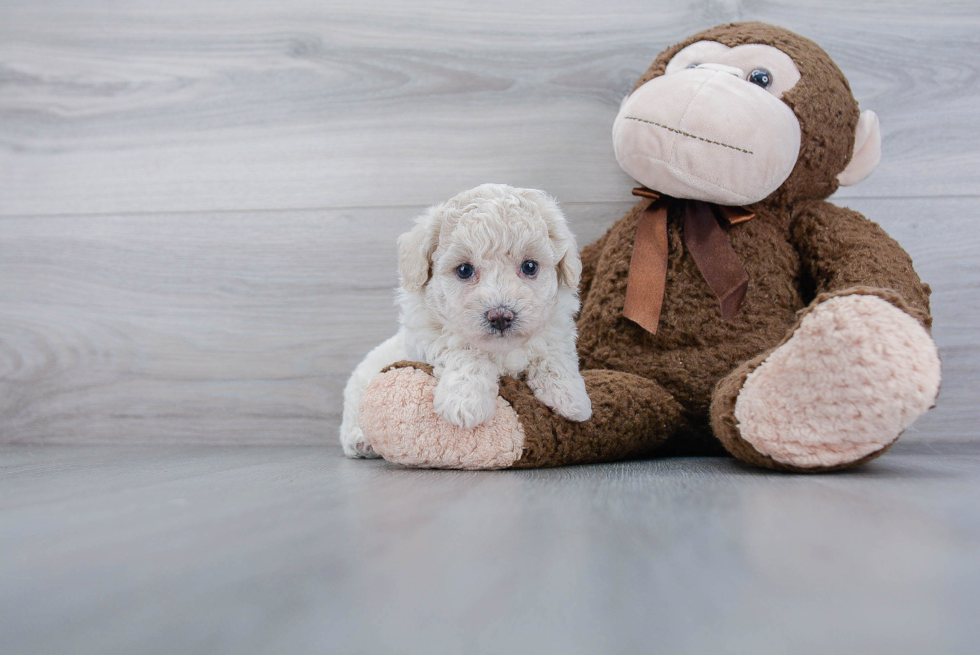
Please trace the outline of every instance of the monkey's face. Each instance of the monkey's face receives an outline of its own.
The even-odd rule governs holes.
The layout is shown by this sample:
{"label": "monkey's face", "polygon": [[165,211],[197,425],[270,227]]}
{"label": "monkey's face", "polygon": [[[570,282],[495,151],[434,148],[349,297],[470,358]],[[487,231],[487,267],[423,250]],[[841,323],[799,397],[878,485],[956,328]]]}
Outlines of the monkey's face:
{"label": "monkey's face", "polygon": [[714,41],[699,41],[679,51],[667,64],[664,74],[645,83],[624,100],[613,127],[615,154],[622,168],[635,179],[653,190],[676,197],[702,200],[728,205],[745,205],[763,200],[782,185],[792,172],[800,154],[801,128],[794,111],[781,100],[783,94],[793,88],[802,77],[792,58],[774,46],[758,44],[740,45],[732,48]]}

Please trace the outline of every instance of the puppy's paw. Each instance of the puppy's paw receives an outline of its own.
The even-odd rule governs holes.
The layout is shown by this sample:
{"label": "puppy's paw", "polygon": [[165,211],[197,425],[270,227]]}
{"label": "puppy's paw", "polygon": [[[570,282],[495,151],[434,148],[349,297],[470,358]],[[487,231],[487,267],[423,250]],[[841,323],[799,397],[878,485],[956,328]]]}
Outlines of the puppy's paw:
{"label": "puppy's paw", "polygon": [[584,381],[580,374],[573,378],[544,377],[529,383],[536,397],[556,413],[571,421],[578,422],[583,422],[589,419],[592,414],[591,401],[587,393]]}
{"label": "puppy's paw", "polygon": [[360,427],[344,424],[341,429],[340,441],[343,449],[346,456],[352,458],[376,458],[380,457],[365,436]]}
{"label": "puppy's paw", "polygon": [[462,384],[446,384],[447,377],[439,381],[434,394],[434,410],[438,415],[451,424],[469,429],[476,427],[491,420],[494,416],[496,409],[497,393],[490,394],[480,388]]}

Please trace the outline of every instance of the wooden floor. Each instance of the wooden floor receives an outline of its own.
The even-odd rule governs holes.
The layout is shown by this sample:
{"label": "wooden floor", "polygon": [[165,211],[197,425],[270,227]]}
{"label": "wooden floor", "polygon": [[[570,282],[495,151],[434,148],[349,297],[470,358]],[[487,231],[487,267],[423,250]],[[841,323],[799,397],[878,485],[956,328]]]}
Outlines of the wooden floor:
{"label": "wooden floor", "polygon": [[[780,653],[976,653],[980,637],[980,436],[977,427],[980,376],[980,7],[975,0],[895,1],[584,0],[525,2],[270,0],[120,1],[0,0],[0,653]],[[660,49],[700,29],[732,20],[762,20],[788,27],[821,43],[846,73],[863,108],[879,113],[884,157],[873,177],[833,198],[878,222],[912,253],[917,270],[930,285],[945,378],[938,406],[908,431],[893,451],[860,471],[814,478],[750,471],[729,460],[669,460],[505,473],[423,472],[343,458],[335,444],[344,380],[363,354],[394,331],[394,240],[424,207],[488,180],[542,188],[559,198],[583,244],[595,239],[632,204],[631,181],[614,162],[610,131],[620,101]]]}
{"label": "wooden floor", "polygon": [[679,459],[500,473],[415,471],[376,461],[346,461],[336,447],[0,446],[0,638],[4,655],[36,654],[455,653],[743,653],[760,654],[976,653],[980,635],[980,443],[904,443],[860,471],[824,476],[797,476],[750,470],[729,459]]}

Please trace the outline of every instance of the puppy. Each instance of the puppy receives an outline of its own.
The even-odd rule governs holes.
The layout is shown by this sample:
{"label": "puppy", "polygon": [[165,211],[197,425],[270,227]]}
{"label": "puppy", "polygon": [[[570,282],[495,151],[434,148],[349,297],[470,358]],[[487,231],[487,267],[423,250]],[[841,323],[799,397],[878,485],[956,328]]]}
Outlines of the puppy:
{"label": "puppy", "polygon": [[358,408],[363,391],[382,368],[402,359],[432,364],[437,381],[433,409],[448,422],[469,429],[493,418],[501,375],[523,377],[537,398],[559,414],[573,421],[586,421],[591,415],[591,403],[577,365],[575,316],[579,308],[577,287],[582,269],[574,237],[555,201],[541,191],[486,183],[431,208],[416,219],[413,229],[398,239],[400,284],[398,294],[401,328],[397,334],[371,351],[354,371],[344,391],[344,410],[340,438],[345,454],[351,457],[376,457],[358,425]]}

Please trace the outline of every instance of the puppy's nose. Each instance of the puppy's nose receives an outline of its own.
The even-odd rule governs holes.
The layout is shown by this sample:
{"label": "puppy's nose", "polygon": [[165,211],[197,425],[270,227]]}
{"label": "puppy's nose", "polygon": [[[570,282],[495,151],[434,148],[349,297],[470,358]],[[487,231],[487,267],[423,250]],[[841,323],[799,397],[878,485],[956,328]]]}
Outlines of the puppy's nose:
{"label": "puppy's nose", "polygon": [[489,323],[497,330],[502,332],[509,328],[514,319],[514,313],[510,310],[502,307],[498,307],[487,312],[486,316]]}

